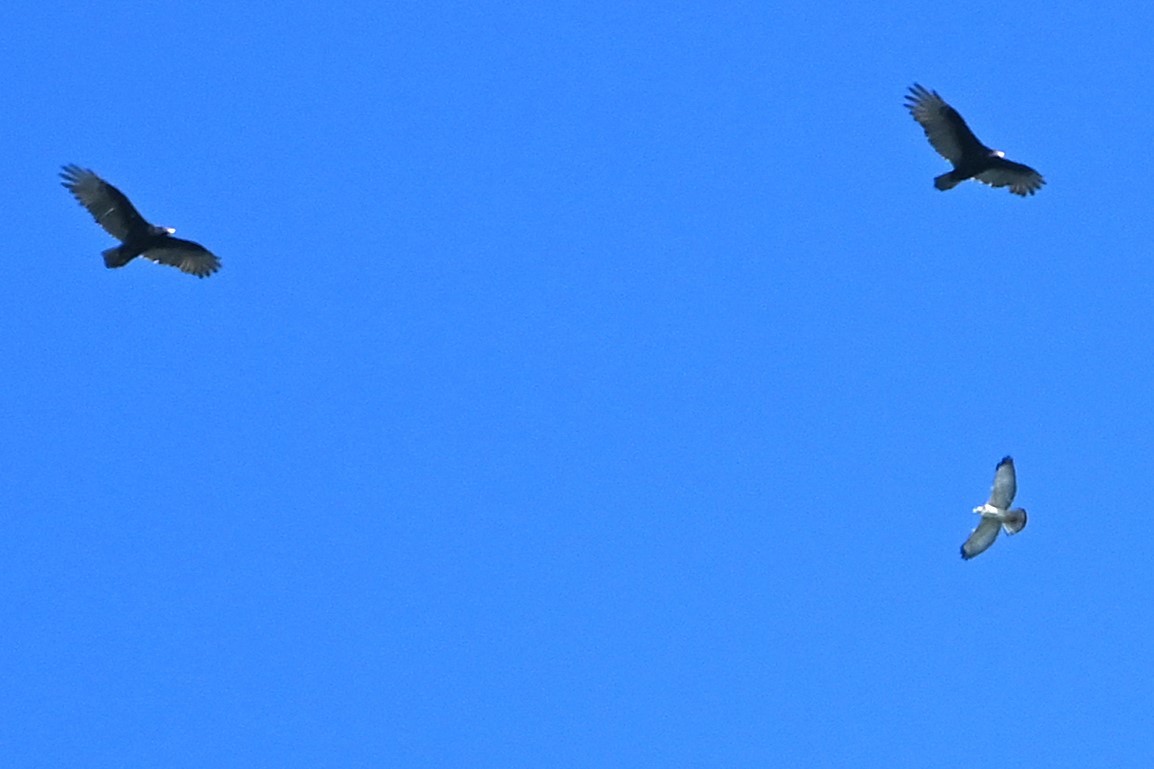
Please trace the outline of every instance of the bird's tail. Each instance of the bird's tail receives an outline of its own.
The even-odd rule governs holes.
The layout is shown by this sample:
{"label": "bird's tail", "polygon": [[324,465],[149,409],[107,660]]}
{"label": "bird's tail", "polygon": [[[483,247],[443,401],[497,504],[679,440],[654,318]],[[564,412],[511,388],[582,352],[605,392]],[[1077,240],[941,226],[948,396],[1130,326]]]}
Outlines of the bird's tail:
{"label": "bird's tail", "polygon": [[955,178],[953,172],[950,172],[939,176],[934,179],[934,186],[939,190],[945,191],[951,189],[959,184],[961,180]]}
{"label": "bird's tail", "polygon": [[108,249],[101,253],[107,268],[115,268],[122,267],[134,258],[135,254],[130,253],[122,246]]}
{"label": "bird's tail", "polygon": [[1003,526],[1007,534],[1016,534],[1025,528],[1028,519],[1026,509],[1016,508],[1008,511],[1008,516],[1003,522]]}

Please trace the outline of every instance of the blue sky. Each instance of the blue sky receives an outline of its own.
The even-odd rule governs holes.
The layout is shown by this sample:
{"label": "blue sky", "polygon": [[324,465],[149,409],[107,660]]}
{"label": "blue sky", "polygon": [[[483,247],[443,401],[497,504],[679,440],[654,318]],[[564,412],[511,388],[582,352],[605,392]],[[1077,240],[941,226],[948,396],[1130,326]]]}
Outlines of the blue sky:
{"label": "blue sky", "polygon": [[[0,308],[3,412],[0,561],[0,763],[9,767],[249,767],[935,766],[1150,767],[1152,470],[1154,273],[1148,180],[1153,125],[1149,4],[1057,8],[1049,3],[845,4],[359,3],[294,8],[272,3],[111,3],[22,3],[2,11],[9,280]],[[127,193],[145,216],[213,249],[225,268],[205,281],[141,261],[107,271],[98,252],[113,245],[55,178],[64,162],[90,167]],[[901,104],[913,81],[940,91],[987,143],[1042,171],[1049,184],[1029,200],[971,183],[941,194],[931,179],[947,170]],[[1002,455],[1014,455],[1029,528],[969,563],[957,556]]]}

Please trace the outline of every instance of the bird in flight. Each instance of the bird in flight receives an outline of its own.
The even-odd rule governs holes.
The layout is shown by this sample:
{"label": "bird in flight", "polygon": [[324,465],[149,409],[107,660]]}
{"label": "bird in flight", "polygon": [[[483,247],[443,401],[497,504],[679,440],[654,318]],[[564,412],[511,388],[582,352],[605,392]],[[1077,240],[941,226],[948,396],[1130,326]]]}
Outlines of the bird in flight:
{"label": "bird in flight", "polygon": [[968,179],[973,178],[991,187],[1009,187],[1012,193],[1023,197],[1035,194],[1045,183],[1043,177],[1031,167],[1005,159],[1005,153],[985,146],[970,129],[961,115],[941,98],[937,92],[929,90],[919,84],[914,84],[907,95],[905,105],[915,119],[922,127],[930,143],[938,153],[953,164],[953,170],[934,179],[934,186],[940,190],[947,190]]}
{"label": "bird in flight", "polygon": [[1004,528],[1008,535],[1017,534],[1027,525],[1027,511],[1020,508],[1010,508],[1016,493],[1016,475],[1013,460],[1010,456],[1005,456],[997,465],[993,484],[988,501],[984,504],[974,508],[973,512],[982,516],[979,524],[961,547],[961,558],[968,560],[977,556],[990,547],[997,537],[1000,529]]}
{"label": "bird in flight", "polygon": [[121,241],[120,245],[102,252],[106,266],[112,269],[123,266],[139,255],[157,263],[169,265],[200,278],[209,276],[221,267],[220,260],[200,244],[191,241],[173,237],[175,229],[152,225],[144,219],[124,194],[91,171],[74,165],[64,165],[60,176],[63,180],[62,184],[110,235]]}

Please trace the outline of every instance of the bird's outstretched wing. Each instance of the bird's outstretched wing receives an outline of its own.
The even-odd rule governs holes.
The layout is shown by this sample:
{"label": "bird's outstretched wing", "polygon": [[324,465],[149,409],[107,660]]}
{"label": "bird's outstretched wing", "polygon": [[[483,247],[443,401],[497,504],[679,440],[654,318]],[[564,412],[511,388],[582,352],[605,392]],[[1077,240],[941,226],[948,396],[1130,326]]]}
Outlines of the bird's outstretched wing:
{"label": "bird's outstretched wing", "polygon": [[978,181],[993,187],[1010,187],[1010,192],[1024,197],[1035,194],[1045,183],[1043,176],[1032,168],[1023,164],[997,157],[993,157],[988,160],[990,167],[975,176]]}
{"label": "bird's outstretched wing", "polygon": [[963,158],[976,154],[987,154],[991,151],[981,143],[968,126],[960,114],[942,99],[936,91],[929,90],[919,84],[914,84],[906,98],[905,105],[915,119],[922,127],[930,143],[939,154],[955,165],[961,163]]}
{"label": "bird's outstretched wing", "polygon": [[994,481],[987,504],[1000,510],[1009,510],[1016,493],[1016,475],[1012,457],[1006,455],[996,467]]}
{"label": "bird's outstretched wing", "polygon": [[997,538],[1001,525],[996,518],[983,516],[979,524],[961,547],[961,555],[963,559],[969,560],[980,554],[990,547]]}
{"label": "bird's outstretched wing", "polygon": [[62,184],[110,235],[122,241],[126,241],[131,233],[147,230],[151,226],[139,213],[124,194],[90,170],[71,164],[64,166],[60,176],[63,180]]}
{"label": "bird's outstretched wing", "polygon": [[201,278],[209,276],[220,269],[221,264],[219,258],[198,243],[174,237],[165,238],[162,246],[150,248],[142,253],[143,257],[158,263],[176,267],[184,272]]}

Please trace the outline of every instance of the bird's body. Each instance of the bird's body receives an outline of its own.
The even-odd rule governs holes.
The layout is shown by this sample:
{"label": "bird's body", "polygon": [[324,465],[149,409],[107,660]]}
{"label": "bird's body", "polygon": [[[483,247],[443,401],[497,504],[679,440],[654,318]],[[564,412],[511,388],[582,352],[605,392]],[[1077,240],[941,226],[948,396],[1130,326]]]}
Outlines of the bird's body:
{"label": "bird's body", "polygon": [[139,255],[161,264],[166,264],[198,277],[205,277],[217,271],[221,265],[217,257],[201,245],[192,241],[173,237],[174,229],[152,225],[143,218],[123,193],[91,171],[74,165],[65,165],[60,175],[63,180],[62,184],[109,234],[121,241],[120,245],[101,252],[108,268],[121,267]]}
{"label": "bird's body", "polygon": [[1009,187],[1012,193],[1023,197],[1034,194],[1046,183],[1042,175],[1028,166],[1005,159],[1004,152],[991,149],[982,143],[970,129],[961,115],[937,94],[916,83],[906,97],[905,105],[913,117],[921,126],[934,149],[953,164],[953,170],[934,179],[934,186],[940,190],[947,190],[968,179],[972,178],[993,187]]}
{"label": "bird's body", "polygon": [[1016,494],[1016,474],[1012,458],[1006,455],[996,467],[994,483],[988,501],[982,505],[974,508],[973,512],[982,516],[981,521],[961,547],[961,558],[968,560],[980,554],[990,547],[996,539],[1001,529],[1005,529],[1007,535],[1013,535],[1021,531],[1027,524],[1027,510],[1010,507]]}

